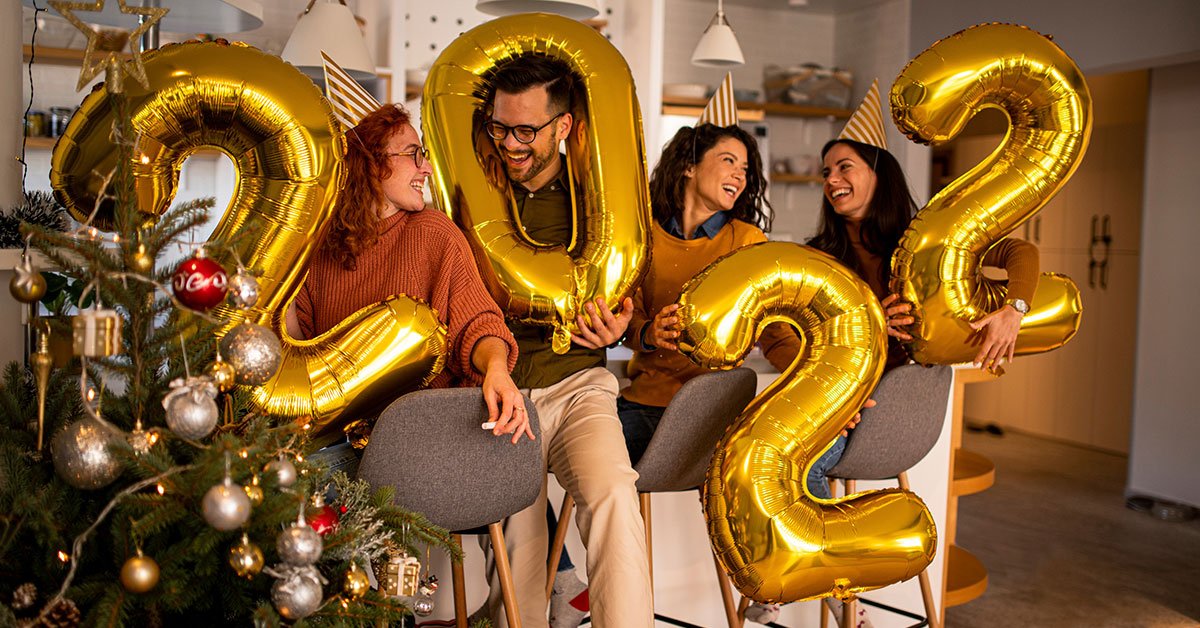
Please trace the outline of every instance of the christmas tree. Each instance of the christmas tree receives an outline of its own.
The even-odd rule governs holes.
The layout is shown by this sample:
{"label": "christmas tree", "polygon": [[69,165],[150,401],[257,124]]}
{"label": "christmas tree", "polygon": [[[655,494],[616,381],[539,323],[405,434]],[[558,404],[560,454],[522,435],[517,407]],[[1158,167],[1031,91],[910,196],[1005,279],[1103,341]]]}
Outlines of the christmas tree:
{"label": "christmas tree", "polygon": [[[204,312],[227,298],[237,307],[250,308],[257,298],[257,281],[237,261],[233,242],[209,242],[177,268],[160,268],[161,255],[206,221],[212,200],[183,203],[156,216],[139,206],[130,166],[129,118],[119,85],[124,64],[109,60],[107,85],[115,119],[113,137],[119,154],[91,213],[78,229],[63,231],[27,223],[21,226],[28,243],[83,289],[73,304],[59,298],[62,318],[37,320],[39,343],[29,368],[9,364],[0,383],[0,602],[0,625],[43,626],[153,626],[246,624],[371,625],[404,617],[413,603],[428,605],[433,582],[418,590],[398,579],[413,572],[418,544],[459,554],[448,533],[393,505],[391,494],[327,469],[307,452],[309,424],[258,414],[235,384],[269,377],[278,366],[279,341],[269,329],[244,322],[228,331],[218,346],[216,334],[224,322]],[[46,284],[27,255],[10,288],[16,298],[33,303],[43,296]],[[52,369],[49,338],[72,338],[76,359],[64,368]],[[367,572],[382,564],[379,590],[370,589]]]}

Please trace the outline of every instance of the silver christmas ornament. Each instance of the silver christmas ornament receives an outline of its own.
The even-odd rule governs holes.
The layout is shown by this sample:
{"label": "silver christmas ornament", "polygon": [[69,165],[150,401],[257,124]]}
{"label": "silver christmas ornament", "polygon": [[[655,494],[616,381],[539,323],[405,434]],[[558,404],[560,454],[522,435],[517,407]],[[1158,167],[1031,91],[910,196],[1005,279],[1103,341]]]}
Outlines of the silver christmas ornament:
{"label": "silver christmas ornament", "polygon": [[415,615],[423,617],[428,616],[434,611],[434,603],[432,598],[428,596],[423,596],[412,601],[412,610]]}
{"label": "silver christmas ornament", "polygon": [[259,285],[257,279],[240,268],[235,275],[229,279],[227,296],[230,302],[240,309],[249,309],[255,305],[259,297]]}
{"label": "silver christmas ornament", "polygon": [[220,346],[221,354],[229,364],[233,366],[238,384],[255,386],[264,384],[278,371],[282,358],[282,348],[279,338],[269,329],[260,325],[249,323],[242,323],[231,329],[221,341]]}
{"label": "silver christmas ornament", "polygon": [[272,461],[265,466],[265,473],[276,477],[278,485],[285,488],[294,485],[298,476],[296,468],[292,463],[281,456],[279,459]]}
{"label": "silver christmas ornament", "polygon": [[272,601],[281,616],[288,620],[294,621],[305,618],[320,608],[323,600],[322,579],[315,567],[307,566],[301,568],[288,570],[287,575],[277,580],[272,587],[271,594]]}
{"label": "silver christmas ornament", "polygon": [[283,531],[277,538],[276,548],[281,559],[287,563],[296,566],[303,566],[313,564],[320,558],[323,547],[323,542],[319,534],[306,522],[302,512],[297,523]]}
{"label": "silver christmas ornament", "polygon": [[51,443],[51,451],[55,468],[59,476],[73,487],[88,490],[104,487],[119,477],[123,471],[123,467],[111,448],[121,436],[116,429],[91,417],[87,417],[68,425],[56,434]]}
{"label": "silver christmas ornament", "polygon": [[215,401],[217,389],[210,379],[203,377],[189,377],[185,379],[177,379],[171,382],[171,389],[164,398],[162,403],[166,411],[166,421],[169,428],[180,437],[192,440],[198,440],[209,435],[216,426],[219,416],[219,411]]}
{"label": "silver christmas ornament", "polygon": [[241,486],[233,483],[231,479],[227,476],[222,483],[209,489],[202,500],[202,512],[205,519],[213,528],[222,531],[230,531],[239,527],[247,521],[250,515],[251,507],[250,500]]}

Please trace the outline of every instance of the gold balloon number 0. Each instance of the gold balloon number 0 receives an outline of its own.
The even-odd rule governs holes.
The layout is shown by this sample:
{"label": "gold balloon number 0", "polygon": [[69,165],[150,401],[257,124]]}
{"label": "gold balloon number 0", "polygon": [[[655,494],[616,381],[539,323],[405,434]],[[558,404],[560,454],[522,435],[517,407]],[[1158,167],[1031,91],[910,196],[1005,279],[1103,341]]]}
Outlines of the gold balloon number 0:
{"label": "gold balloon number 0", "polygon": [[[892,289],[916,305],[910,353],[921,364],[949,364],[972,360],[978,349],[968,342],[974,331],[967,325],[1004,305],[1005,283],[981,276],[981,261],[989,247],[1034,215],[1068,180],[1085,152],[1091,128],[1091,99],[1083,75],[1071,59],[1049,39],[1021,25],[988,24],[972,27],[933,44],[904,67],[889,93],[893,117],[900,130],[919,143],[940,143],[954,138],[974,115],[984,108],[998,108],[1008,115],[1011,126],[1002,144],[986,159],[939,192],[918,213],[897,248],[892,263]],[[1029,312],[1022,322],[1014,353],[1024,355],[1051,350],[1064,344],[1077,332],[1082,309],[1078,288],[1068,276],[1043,272]]]}
{"label": "gold balloon number 0", "polygon": [[[423,134],[433,167],[434,197],[438,206],[461,225],[480,264],[481,274],[494,299],[510,317],[553,327],[553,349],[560,353],[568,350],[577,315],[584,303],[601,296],[614,308],[637,287],[647,267],[649,199],[640,113],[630,71],[619,52],[595,30],[575,20],[547,14],[527,14],[494,19],[468,31],[449,44],[431,68],[422,101]],[[577,73],[582,87],[573,104],[574,127],[566,140],[568,169],[579,209],[571,243],[566,247],[536,242],[525,234],[514,206],[511,187],[493,143],[483,128],[489,76],[499,64],[529,53],[561,59]]]}
{"label": "gold balloon number 0", "polygon": [[[402,295],[359,310],[320,337],[305,342],[289,338],[283,328],[283,312],[303,283],[306,264],[331,215],[343,178],[344,135],[317,88],[307,77],[277,57],[245,45],[194,42],[167,46],[147,54],[144,62],[151,89],[130,82],[125,89],[133,128],[133,170],[139,207],[156,216],[168,207],[174,197],[183,160],[201,148],[216,148],[231,157],[238,174],[236,195],[214,231],[213,238],[223,240],[240,231],[254,229],[236,251],[249,270],[259,276],[260,300],[246,313],[223,304],[213,313],[230,321],[219,333],[223,334],[242,319],[270,326],[283,338],[283,364],[273,379],[253,389],[253,400],[262,411],[285,416],[312,416],[319,431],[393,399],[399,392],[421,384],[441,370],[447,333],[430,307]],[[71,213],[81,220],[91,212],[100,189],[96,172],[110,172],[117,163],[111,136],[113,110],[104,89],[87,95],[53,152],[51,184]]]}
{"label": "gold balloon number 0", "polygon": [[896,583],[920,573],[933,559],[937,533],[931,514],[917,495],[897,488],[866,492],[831,501],[814,498],[804,485],[809,467],[831,444],[878,383],[886,360],[885,324],[881,306],[867,284],[829,255],[793,243],[769,242],[740,249],[714,262],[684,287],[680,300],[684,329],[679,348],[696,363],[709,368],[730,368],[740,363],[765,325],[779,320],[797,327],[805,346],[794,364],[750,403],[718,443],[704,484],[704,509],[714,553],[742,594],[763,602],[787,602],[831,595],[843,596]]}

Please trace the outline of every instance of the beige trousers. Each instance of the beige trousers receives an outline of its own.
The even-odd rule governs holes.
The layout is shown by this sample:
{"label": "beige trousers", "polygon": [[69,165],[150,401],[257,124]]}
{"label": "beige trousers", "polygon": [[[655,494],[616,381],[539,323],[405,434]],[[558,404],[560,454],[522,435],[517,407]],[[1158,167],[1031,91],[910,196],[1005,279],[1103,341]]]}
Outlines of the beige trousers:
{"label": "beige trousers", "polygon": [[[653,605],[644,531],[635,484],[638,476],[630,464],[615,403],[618,390],[616,377],[603,367],[580,371],[549,387],[523,391],[535,404],[540,425],[542,449],[550,471],[576,502],[576,521],[587,552],[587,569],[592,625],[601,628],[639,628],[653,626]],[[546,514],[547,489],[544,480],[539,496],[532,505],[507,519],[505,534],[523,628],[544,628],[548,625],[546,589],[548,541]],[[506,628],[499,585],[488,551],[490,589],[488,605],[494,627]]]}

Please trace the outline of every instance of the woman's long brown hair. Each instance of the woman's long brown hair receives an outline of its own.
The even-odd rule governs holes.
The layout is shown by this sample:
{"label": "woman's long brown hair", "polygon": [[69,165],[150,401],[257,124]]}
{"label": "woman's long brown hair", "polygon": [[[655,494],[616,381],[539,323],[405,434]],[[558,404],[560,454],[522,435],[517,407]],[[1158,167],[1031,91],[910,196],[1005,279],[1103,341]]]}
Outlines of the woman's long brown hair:
{"label": "woman's long brown hair", "polygon": [[387,154],[387,144],[410,119],[408,112],[398,105],[385,105],[369,114],[347,134],[347,152],[344,162],[347,174],[345,183],[339,196],[332,223],[325,241],[329,253],[347,270],[355,270],[357,256],[378,241],[379,209],[386,201],[382,188],[382,181],[392,175],[391,162]]}

